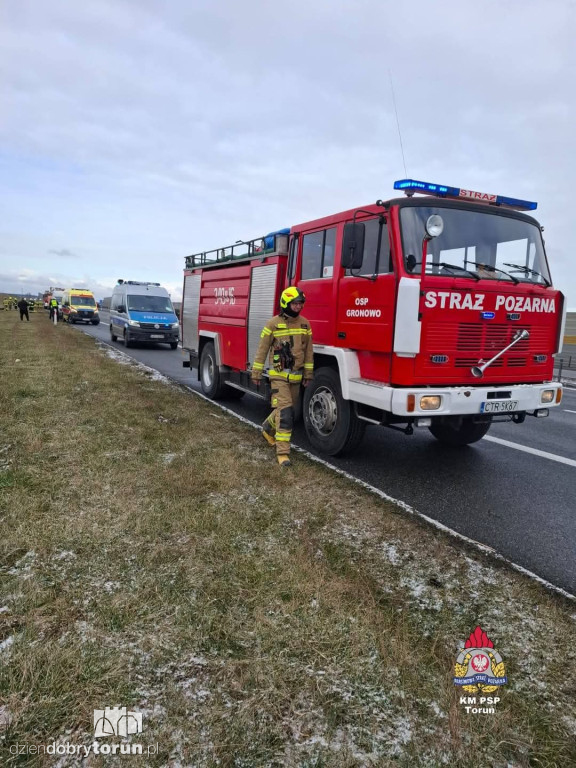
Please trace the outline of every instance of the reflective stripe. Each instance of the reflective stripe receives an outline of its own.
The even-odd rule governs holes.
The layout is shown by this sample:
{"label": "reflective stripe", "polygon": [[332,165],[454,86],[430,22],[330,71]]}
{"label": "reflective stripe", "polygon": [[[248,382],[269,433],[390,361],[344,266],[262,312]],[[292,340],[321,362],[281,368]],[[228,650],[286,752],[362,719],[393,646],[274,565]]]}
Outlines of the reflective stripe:
{"label": "reflective stripe", "polygon": [[278,372],[272,369],[271,369],[267,372],[270,378],[280,378],[290,382],[296,383],[302,380],[302,373]]}
{"label": "reflective stripe", "polygon": [[275,439],[278,442],[290,442],[291,434],[291,432],[285,433],[276,432]]}
{"label": "reflective stripe", "polygon": [[272,332],[269,328],[265,327],[264,327],[261,333],[261,338],[263,338],[272,334]]}
{"label": "reflective stripe", "polygon": [[304,368],[307,369],[313,369],[314,365],[313,363],[304,363]]}
{"label": "reflective stripe", "polygon": [[253,365],[253,369],[258,370],[263,370],[265,364],[261,363],[254,362]]}
{"label": "reflective stripe", "polygon": [[278,338],[290,336],[301,335],[310,335],[308,330],[304,329],[290,329],[286,330],[275,330],[273,334],[274,338]]}

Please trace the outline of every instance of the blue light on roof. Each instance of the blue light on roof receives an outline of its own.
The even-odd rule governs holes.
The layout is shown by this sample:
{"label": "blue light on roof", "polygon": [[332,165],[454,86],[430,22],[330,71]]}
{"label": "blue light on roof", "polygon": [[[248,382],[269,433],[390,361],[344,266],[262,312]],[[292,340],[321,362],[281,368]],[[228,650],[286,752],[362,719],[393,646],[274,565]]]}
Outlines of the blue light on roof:
{"label": "blue light on roof", "polygon": [[476,191],[425,182],[409,179],[394,181],[394,189],[403,191],[407,193],[412,192],[419,192],[445,198],[451,198],[514,208],[518,210],[535,210],[537,207],[537,203],[489,193],[476,192]]}

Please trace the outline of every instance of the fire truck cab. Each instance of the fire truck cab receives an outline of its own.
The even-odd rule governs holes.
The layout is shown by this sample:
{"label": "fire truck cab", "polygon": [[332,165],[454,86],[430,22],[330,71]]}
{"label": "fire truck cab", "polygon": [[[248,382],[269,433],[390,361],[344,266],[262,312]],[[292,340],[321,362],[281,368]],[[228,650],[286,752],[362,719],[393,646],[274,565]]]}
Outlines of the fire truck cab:
{"label": "fire truck cab", "polygon": [[189,358],[183,364],[197,369],[203,392],[211,398],[241,396],[247,391],[267,398],[266,383],[257,392],[250,381],[250,369],[264,322],[278,312],[279,294],[288,285],[297,285],[307,297],[304,313],[313,326],[315,380],[304,390],[303,415],[307,434],[314,448],[330,456],[352,450],[362,438],[367,424],[384,425],[412,435],[414,427],[427,427],[438,440],[453,445],[466,445],[482,438],[495,420],[521,424],[528,415],[541,417],[562,400],[562,386],[553,379],[553,357],[561,348],[565,313],[563,295],[552,286],[540,224],[524,211],[535,210],[536,203],[413,180],[400,180],[394,185],[404,196],[331,215],[258,238],[186,257],[182,314],[182,345]]}

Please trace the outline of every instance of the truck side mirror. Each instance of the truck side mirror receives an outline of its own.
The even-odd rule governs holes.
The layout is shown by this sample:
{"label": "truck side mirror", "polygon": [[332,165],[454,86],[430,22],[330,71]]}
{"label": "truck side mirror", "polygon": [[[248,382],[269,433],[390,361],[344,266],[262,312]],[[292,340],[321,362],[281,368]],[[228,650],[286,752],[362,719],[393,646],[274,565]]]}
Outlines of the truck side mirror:
{"label": "truck side mirror", "polygon": [[125,313],[126,311],[126,310],[125,306],[121,305],[119,305],[117,311],[120,313]]}
{"label": "truck side mirror", "polygon": [[418,263],[415,256],[413,254],[409,254],[406,258],[406,270],[411,273],[413,272]]}
{"label": "truck side mirror", "polygon": [[344,225],[343,243],[342,248],[341,265],[343,268],[353,270],[361,268],[363,260],[364,245],[365,237],[365,224],[353,222]]}

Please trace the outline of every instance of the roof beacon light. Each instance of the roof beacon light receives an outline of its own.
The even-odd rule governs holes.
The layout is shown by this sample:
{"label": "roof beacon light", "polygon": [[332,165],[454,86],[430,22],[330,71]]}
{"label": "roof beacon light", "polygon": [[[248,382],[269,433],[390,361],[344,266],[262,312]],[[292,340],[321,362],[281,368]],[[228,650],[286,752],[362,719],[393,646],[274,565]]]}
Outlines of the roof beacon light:
{"label": "roof beacon light", "polygon": [[519,210],[535,210],[537,207],[537,203],[498,195],[480,192],[442,185],[408,179],[394,181],[394,189],[404,191],[409,197],[416,192],[424,194],[445,198],[459,199],[513,208]]}

